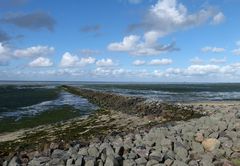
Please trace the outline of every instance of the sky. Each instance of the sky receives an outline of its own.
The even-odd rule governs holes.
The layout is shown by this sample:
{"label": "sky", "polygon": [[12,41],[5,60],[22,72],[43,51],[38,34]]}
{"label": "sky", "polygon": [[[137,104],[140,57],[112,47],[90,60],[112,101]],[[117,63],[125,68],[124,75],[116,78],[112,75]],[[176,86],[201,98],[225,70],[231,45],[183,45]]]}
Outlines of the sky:
{"label": "sky", "polygon": [[67,0],[0,0],[0,80],[37,81],[85,81],[142,82],[240,82],[240,17],[240,0],[120,0]]}

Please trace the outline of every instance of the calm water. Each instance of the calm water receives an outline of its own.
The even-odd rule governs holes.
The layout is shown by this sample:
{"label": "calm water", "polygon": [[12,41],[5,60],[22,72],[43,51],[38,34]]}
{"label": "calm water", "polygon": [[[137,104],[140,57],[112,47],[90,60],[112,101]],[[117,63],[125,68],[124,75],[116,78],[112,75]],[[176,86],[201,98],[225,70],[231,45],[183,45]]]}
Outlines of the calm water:
{"label": "calm water", "polygon": [[103,91],[111,92],[119,94],[134,96],[141,96],[149,99],[165,101],[174,102],[180,102],[203,101],[218,101],[231,100],[236,101],[240,100],[240,84],[221,83],[217,84],[212,84],[207,84],[99,84],[91,85],[92,84],[81,85],[84,87],[98,90]]}
{"label": "calm water", "polygon": [[85,99],[80,97],[61,90],[58,87],[59,84],[51,83],[28,83],[30,82],[24,83],[16,83],[8,82],[7,84],[1,83],[0,86],[0,120],[3,119],[9,118],[17,120],[20,120],[21,118],[28,117],[36,116],[46,111],[55,110],[58,108],[67,107],[79,112],[79,116],[88,115],[97,109],[97,107],[90,103]]}

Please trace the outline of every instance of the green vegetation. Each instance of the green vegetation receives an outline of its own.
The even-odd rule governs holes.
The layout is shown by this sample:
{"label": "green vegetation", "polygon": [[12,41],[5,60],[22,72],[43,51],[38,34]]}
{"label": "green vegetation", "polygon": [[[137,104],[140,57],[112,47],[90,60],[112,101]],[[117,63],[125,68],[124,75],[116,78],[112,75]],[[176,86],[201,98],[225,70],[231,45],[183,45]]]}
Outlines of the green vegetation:
{"label": "green vegetation", "polygon": [[24,117],[16,122],[15,119],[8,118],[10,119],[4,119],[0,121],[0,133],[5,132],[10,132],[19,130],[19,129],[36,127],[36,126],[48,124],[66,120],[80,116],[80,115],[79,111],[70,106],[63,106],[65,107],[50,109],[39,114],[35,116],[31,117]]}

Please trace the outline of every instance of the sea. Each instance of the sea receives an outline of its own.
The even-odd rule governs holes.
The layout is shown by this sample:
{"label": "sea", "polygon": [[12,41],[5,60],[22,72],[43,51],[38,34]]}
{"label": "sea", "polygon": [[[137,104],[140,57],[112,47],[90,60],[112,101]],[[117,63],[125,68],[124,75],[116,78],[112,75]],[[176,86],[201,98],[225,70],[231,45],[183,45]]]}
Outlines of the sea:
{"label": "sea", "polygon": [[129,96],[139,96],[147,99],[148,100],[157,100],[165,102],[193,102],[216,101],[240,101],[240,83],[121,83],[99,82],[27,82],[3,81],[0,84],[0,133],[5,132],[18,130],[22,128],[27,128],[49,123],[54,123],[69,119],[83,116],[87,116],[98,110],[97,106],[91,103],[86,99],[67,92],[59,88],[62,85],[67,85],[84,88],[93,89],[95,90]]}

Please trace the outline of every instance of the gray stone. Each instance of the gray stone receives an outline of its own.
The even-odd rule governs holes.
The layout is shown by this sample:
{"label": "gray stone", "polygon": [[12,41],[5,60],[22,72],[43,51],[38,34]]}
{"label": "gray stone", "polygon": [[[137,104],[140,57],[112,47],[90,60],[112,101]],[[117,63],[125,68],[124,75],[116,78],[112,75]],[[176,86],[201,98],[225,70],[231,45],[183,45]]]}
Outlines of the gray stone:
{"label": "gray stone", "polygon": [[180,158],[181,160],[186,161],[187,160],[188,152],[184,147],[180,146],[179,146],[174,149],[174,150],[176,154],[176,156]]}
{"label": "gray stone", "polygon": [[170,159],[166,159],[168,160],[165,160],[164,165],[167,166],[171,166],[172,165],[174,161]]}
{"label": "gray stone", "polygon": [[136,165],[144,165],[145,166],[147,164],[147,160],[144,158],[142,157],[137,159],[134,161],[138,164]]}
{"label": "gray stone", "polygon": [[89,155],[88,154],[88,148],[86,147],[82,147],[84,148],[80,148],[78,154],[85,156]]}
{"label": "gray stone", "polygon": [[37,158],[33,158],[28,164],[28,165],[33,166],[38,166],[42,164],[44,164],[50,161],[52,159],[48,157],[39,157]]}
{"label": "gray stone", "polygon": [[75,166],[75,164],[73,164],[74,159],[73,161],[73,159],[68,159],[66,163],[66,166]]}
{"label": "gray stone", "polygon": [[99,152],[97,148],[94,146],[89,148],[88,149],[88,153],[90,156],[97,157],[99,156]]}
{"label": "gray stone", "polygon": [[119,164],[116,158],[112,155],[108,156],[107,156],[105,164],[105,166],[119,166]]}
{"label": "gray stone", "polygon": [[162,151],[156,151],[158,150],[154,151],[150,154],[149,159],[151,160],[155,160],[159,162],[163,161],[164,155],[160,152]]}
{"label": "gray stone", "polygon": [[65,160],[67,160],[70,156],[66,151],[58,149],[55,149],[52,154],[51,157],[53,158],[57,158]]}
{"label": "gray stone", "polygon": [[123,161],[123,166],[137,166],[136,162],[132,159],[128,159]]}
{"label": "gray stone", "polygon": [[175,160],[172,166],[188,166],[186,163],[178,160]]}
{"label": "gray stone", "polygon": [[198,162],[196,160],[192,160],[187,164],[190,166],[198,166]]}
{"label": "gray stone", "polygon": [[197,142],[193,141],[192,144],[192,151],[199,153],[203,153],[204,151],[202,144],[201,144]]}
{"label": "gray stone", "polygon": [[214,132],[212,133],[207,137],[212,138],[218,138],[219,137],[219,133],[218,132]]}
{"label": "gray stone", "polygon": [[104,164],[102,160],[100,159],[98,159],[97,162],[97,166],[104,166]]}
{"label": "gray stone", "polygon": [[89,160],[85,162],[85,166],[95,166],[95,162],[97,161],[94,160]]}
{"label": "gray stone", "polygon": [[159,163],[158,161],[154,160],[150,160],[148,161],[146,166],[153,166]]}
{"label": "gray stone", "polygon": [[79,156],[75,162],[75,166],[82,166],[83,162],[83,157],[81,156],[80,158]]}
{"label": "gray stone", "polygon": [[127,158],[130,159],[134,159],[138,158],[138,155],[136,153],[132,152],[131,152],[127,154]]}
{"label": "gray stone", "polygon": [[10,161],[8,164],[8,166],[19,166],[22,164],[18,161],[20,161],[17,156],[14,156]]}
{"label": "gray stone", "polygon": [[57,158],[53,158],[48,164],[50,165],[48,166],[65,166],[65,162],[61,159]]}
{"label": "gray stone", "polygon": [[240,112],[238,111],[235,115],[236,118],[239,119],[240,119]]}
{"label": "gray stone", "polygon": [[211,155],[205,154],[200,162],[200,165],[203,166],[212,166],[213,165],[212,160],[213,162],[213,159]]}

